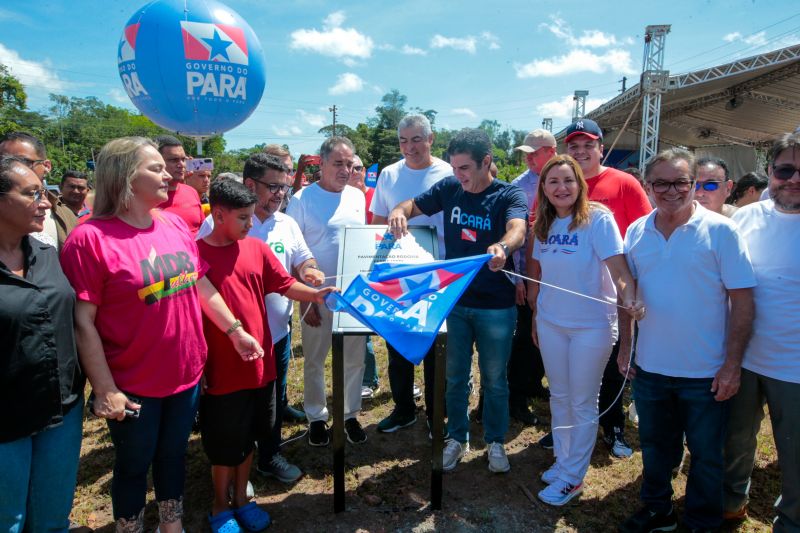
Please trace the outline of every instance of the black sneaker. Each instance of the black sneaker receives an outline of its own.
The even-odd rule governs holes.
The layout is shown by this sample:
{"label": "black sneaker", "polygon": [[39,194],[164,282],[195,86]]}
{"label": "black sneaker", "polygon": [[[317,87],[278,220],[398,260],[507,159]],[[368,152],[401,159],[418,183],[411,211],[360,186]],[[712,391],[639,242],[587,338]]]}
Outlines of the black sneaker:
{"label": "black sneaker", "polygon": [[630,517],[620,526],[619,531],[622,533],[643,533],[673,531],[677,529],[677,521],[672,507],[668,513],[657,513],[645,507]]}
{"label": "black sneaker", "polygon": [[392,433],[400,429],[416,424],[417,418],[415,414],[413,414],[406,416],[397,413],[397,411],[392,411],[387,417],[380,421],[377,427],[377,431],[384,433]]}
{"label": "black sneaker", "polygon": [[538,445],[547,450],[552,450],[554,446],[552,432],[548,432],[538,441]]}
{"label": "black sneaker", "polygon": [[324,421],[315,421],[310,423],[308,434],[308,441],[311,446],[321,447],[328,446],[330,442],[330,438],[327,425]]}
{"label": "black sneaker", "polygon": [[367,441],[367,435],[356,418],[350,418],[345,421],[345,433],[348,441],[353,444],[360,444]]}
{"label": "black sneaker", "polygon": [[614,427],[612,431],[607,433],[604,431],[603,439],[605,443],[610,449],[610,453],[617,458],[630,458],[633,454],[633,450],[627,442],[622,429]]}
{"label": "black sneaker", "polygon": [[525,402],[520,403],[516,403],[512,406],[511,406],[509,411],[510,417],[520,422],[526,426],[534,426],[539,424],[539,419],[529,408]]}
{"label": "black sneaker", "polygon": [[[426,421],[427,426],[428,430],[428,436],[429,440],[432,440],[432,422],[429,417]],[[446,422],[445,422],[443,426],[444,428],[444,439],[446,440],[450,438],[449,433]]]}

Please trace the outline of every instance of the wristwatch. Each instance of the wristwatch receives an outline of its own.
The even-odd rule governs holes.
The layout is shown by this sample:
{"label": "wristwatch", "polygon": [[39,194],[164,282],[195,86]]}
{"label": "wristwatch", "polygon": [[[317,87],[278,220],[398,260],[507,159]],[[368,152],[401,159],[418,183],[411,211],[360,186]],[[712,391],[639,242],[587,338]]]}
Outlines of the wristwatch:
{"label": "wristwatch", "polygon": [[509,257],[509,250],[507,245],[501,241],[496,243],[498,245],[502,248],[506,257]]}

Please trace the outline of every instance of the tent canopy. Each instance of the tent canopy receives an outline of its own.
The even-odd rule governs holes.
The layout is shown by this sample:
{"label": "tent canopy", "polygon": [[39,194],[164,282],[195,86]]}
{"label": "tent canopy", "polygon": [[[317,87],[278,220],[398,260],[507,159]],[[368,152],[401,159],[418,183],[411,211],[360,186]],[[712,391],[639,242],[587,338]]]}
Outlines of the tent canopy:
{"label": "tent canopy", "polygon": [[[670,76],[667,90],[662,94],[659,141],[660,147],[683,146],[692,149],[722,145],[765,146],[780,134],[795,130],[800,124],[800,44],[709,68]],[[588,113],[586,117],[596,121],[603,129],[606,149],[610,147],[630,115],[630,122],[617,142],[616,148],[627,150],[638,150],[641,122],[641,87],[638,83],[625,92]],[[557,140],[563,141],[565,129],[556,135]]]}

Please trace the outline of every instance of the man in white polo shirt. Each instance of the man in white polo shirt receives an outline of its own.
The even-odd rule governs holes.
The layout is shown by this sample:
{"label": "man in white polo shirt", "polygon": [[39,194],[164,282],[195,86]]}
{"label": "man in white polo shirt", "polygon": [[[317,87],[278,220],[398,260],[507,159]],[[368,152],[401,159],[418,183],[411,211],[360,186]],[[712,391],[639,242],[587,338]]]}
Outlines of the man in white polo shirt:
{"label": "man in white polo shirt", "polygon": [[[354,168],[354,147],[349,139],[342,137],[330,137],[324,141],[320,149],[320,180],[298,191],[289,203],[286,213],[296,221],[312,254],[317,260],[320,268],[329,276],[338,275],[337,268],[341,229],[348,225],[360,225],[365,223],[365,197],[361,191],[347,184]],[[300,307],[305,315],[302,325],[302,339],[304,358],[304,405],[309,424],[308,440],[311,446],[327,446],[330,441],[326,423],[329,413],[326,404],[325,361],[332,344],[332,312],[326,307],[312,304]],[[344,336],[344,377],[345,431],[348,441],[355,444],[366,442],[367,436],[356,417],[361,409],[361,387],[364,369],[365,336]],[[334,277],[330,277],[323,285],[336,285]]]}
{"label": "man in white polo shirt", "polygon": [[676,520],[672,504],[672,468],[680,461],[685,434],[692,461],[686,488],[684,525],[689,529],[710,530],[720,527],[723,516],[723,451],[729,398],[738,391],[742,358],[750,336],[754,311],[752,287],[757,284],[745,245],[732,221],[703,207],[694,200],[696,167],[691,153],[675,148],[659,154],[648,163],[645,178],[657,209],[629,226],[625,239],[625,253],[647,313],[639,323],[635,365],[628,369],[633,323],[619,318],[621,340],[618,361],[620,372],[634,376],[634,397],[639,417],[639,431],[643,462],[643,473],[640,497],[645,506],[621,525],[622,532],[667,531],[675,528]]}
{"label": "man in white polo shirt", "polygon": [[800,328],[797,323],[800,312],[800,133],[784,135],[774,142],[770,155],[769,190],[771,199],[745,206],[734,214],[733,218],[750,252],[758,284],[755,289],[756,318],[752,337],[745,354],[739,393],[731,400],[729,431],[725,448],[725,514],[728,519],[744,519],[755,455],[756,439],[764,414],[763,405],[768,405],[781,475],[781,498],[777,505],[777,518],[773,525],[775,532],[800,531]]}
{"label": "man in white polo shirt", "polygon": [[[404,116],[398,127],[398,140],[403,159],[384,168],[379,177],[370,209],[373,214],[372,224],[386,225],[390,211],[397,205],[426,191],[437,182],[453,174],[452,167],[440,159],[432,156],[431,152],[434,136],[429,119],[420,113]],[[414,399],[414,365],[406,360],[394,347],[387,343],[389,357],[388,372],[391,391],[395,406],[392,412],[377,425],[380,432],[390,433],[416,423],[416,405]],[[432,421],[435,359],[432,347],[424,359],[425,407],[429,425]],[[439,256],[444,258],[443,215],[439,213],[430,217],[421,215],[410,220],[408,224],[423,225],[432,225],[436,227],[439,240]]]}

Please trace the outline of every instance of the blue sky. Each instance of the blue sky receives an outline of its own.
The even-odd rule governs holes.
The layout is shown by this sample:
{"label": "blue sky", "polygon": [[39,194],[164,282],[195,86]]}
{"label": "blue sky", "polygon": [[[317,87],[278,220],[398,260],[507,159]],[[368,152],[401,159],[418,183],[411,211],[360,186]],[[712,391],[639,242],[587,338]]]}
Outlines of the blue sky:
{"label": "blue sky", "polygon": [[[555,131],[569,124],[574,89],[588,89],[587,111],[617,94],[623,75],[634,84],[641,69],[644,27],[649,24],[672,24],[666,45],[666,66],[673,74],[698,69],[800,42],[800,4],[795,0],[701,0],[586,2],[543,1],[407,0],[400,2],[295,0],[291,1],[231,0],[224,2],[245,18],[258,36],[266,56],[267,87],[258,108],[248,120],[225,135],[229,148],[247,147],[262,142],[287,143],[295,155],[316,151],[323,137],[316,130],[330,122],[329,106],[337,104],[340,122],[353,126],[371,116],[382,95],[395,87],[408,97],[408,105],[438,111],[437,126],[451,128],[475,126],[483,119],[494,119],[506,126],[527,131],[541,126],[543,117],[553,117]],[[31,109],[45,109],[49,91],[72,96],[96,96],[104,101],[133,109],[117,74],[117,46],[125,23],[143,2],[70,0],[54,1],[4,0],[0,6],[0,63],[8,65],[27,87]]]}

